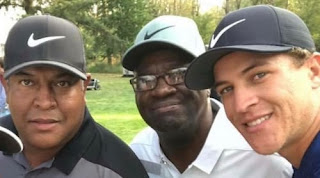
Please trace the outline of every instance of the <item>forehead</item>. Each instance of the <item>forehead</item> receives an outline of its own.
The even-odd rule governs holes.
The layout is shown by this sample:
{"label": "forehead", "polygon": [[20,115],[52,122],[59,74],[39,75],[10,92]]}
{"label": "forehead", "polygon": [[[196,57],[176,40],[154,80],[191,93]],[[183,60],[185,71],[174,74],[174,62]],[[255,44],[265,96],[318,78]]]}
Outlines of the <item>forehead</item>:
{"label": "forehead", "polygon": [[60,77],[67,76],[78,77],[73,74],[61,68],[48,65],[43,65],[39,66],[32,66],[26,67],[22,69],[11,76],[27,75],[37,77]]}
{"label": "forehead", "polygon": [[183,52],[179,50],[163,49],[165,50],[160,50],[152,52],[149,53],[142,57],[142,58],[139,65],[136,70],[137,73],[151,72],[154,71],[164,71],[190,63],[192,59],[190,55],[189,56]]}

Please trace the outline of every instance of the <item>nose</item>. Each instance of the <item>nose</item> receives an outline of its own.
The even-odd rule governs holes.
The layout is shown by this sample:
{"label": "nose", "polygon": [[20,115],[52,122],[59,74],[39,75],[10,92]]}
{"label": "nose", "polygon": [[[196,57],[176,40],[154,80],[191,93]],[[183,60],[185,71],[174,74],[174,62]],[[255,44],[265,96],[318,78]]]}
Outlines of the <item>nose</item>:
{"label": "nose", "polygon": [[258,102],[258,98],[254,90],[247,87],[245,88],[246,87],[239,88],[239,87],[234,89],[234,107],[236,112],[239,113],[244,113],[248,111],[251,107],[255,106]]}
{"label": "nose", "polygon": [[173,93],[176,92],[176,88],[175,87],[170,85],[166,83],[165,79],[163,77],[159,77],[157,81],[157,85],[156,86],[152,91],[152,95],[158,97],[164,97]]}
{"label": "nose", "polygon": [[49,109],[51,109],[56,106],[56,102],[55,100],[54,93],[51,88],[50,86],[40,86],[37,93],[35,98],[34,103],[36,107],[44,110]]}

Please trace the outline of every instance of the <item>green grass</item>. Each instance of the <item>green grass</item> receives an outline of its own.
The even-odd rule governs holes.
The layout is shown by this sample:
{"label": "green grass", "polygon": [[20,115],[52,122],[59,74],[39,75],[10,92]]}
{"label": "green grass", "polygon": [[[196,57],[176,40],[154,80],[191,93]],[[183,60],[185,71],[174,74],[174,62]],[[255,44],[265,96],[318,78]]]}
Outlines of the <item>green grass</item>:
{"label": "green grass", "polygon": [[101,90],[88,90],[86,95],[87,105],[89,109],[91,114],[96,121],[114,133],[127,143],[129,143],[136,134],[146,126],[137,109],[135,102],[134,93],[129,82],[129,78],[124,77],[120,74],[107,74],[93,73],[91,78],[96,78],[100,80]]}

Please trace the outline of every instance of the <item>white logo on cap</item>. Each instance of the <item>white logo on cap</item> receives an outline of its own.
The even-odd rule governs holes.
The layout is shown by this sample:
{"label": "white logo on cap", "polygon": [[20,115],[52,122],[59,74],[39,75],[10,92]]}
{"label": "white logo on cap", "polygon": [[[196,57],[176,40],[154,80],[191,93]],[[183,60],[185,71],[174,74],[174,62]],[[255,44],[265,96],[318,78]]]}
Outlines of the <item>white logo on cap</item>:
{"label": "white logo on cap", "polygon": [[46,42],[55,40],[65,38],[65,36],[56,36],[46,37],[38,39],[35,40],[33,36],[34,36],[34,33],[32,33],[29,38],[27,43],[29,47],[35,47]]}
{"label": "white logo on cap", "polygon": [[212,37],[210,45],[210,48],[214,47],[217,42],[222,35],[228,30],[234,26],[246,20],[247,19],[242,19],[240,20],[239,20],[225,27],[219,32],[215,38],[214,39],[214,34]]}

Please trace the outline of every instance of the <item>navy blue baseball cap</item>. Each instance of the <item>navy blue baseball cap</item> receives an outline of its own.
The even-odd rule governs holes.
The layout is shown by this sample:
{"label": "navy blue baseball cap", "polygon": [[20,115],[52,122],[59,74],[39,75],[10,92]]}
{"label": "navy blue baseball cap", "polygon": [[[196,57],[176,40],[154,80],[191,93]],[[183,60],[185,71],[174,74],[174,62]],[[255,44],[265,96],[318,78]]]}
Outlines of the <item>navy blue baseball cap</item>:
{"label": "navy blue baseball cap", "polygon": [[287,10],[269,5],[258,5],[237,10],[226,15],[221,21],[214,32],[207,51],[195,59],[188,68],[185,81],[187,87],[191,89],[199,90],[213,87],[214,83],[213,69],[216,62],[222,57],[234,51],[244,51],[260,53],[280,53],[290,51],[292,48],[297,47],[314,52],[316,48],[311,35],[306,25],[300,17],[293,13]]}
{"label": "navy blue baseball cap", "polygon": [[26,67],[44,65],[59,67],[79,77],[84,80],[86,80],[86,65],[84,47],[81,34],[78,28],[72,23],[64,19],[58,17],[47,15],[36,15],[27,17],[20,20],[14,25],[10,31],[5,44],[4,71],[5,69],[4,78],[6,79],[13,74],[18,72]]}

